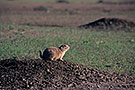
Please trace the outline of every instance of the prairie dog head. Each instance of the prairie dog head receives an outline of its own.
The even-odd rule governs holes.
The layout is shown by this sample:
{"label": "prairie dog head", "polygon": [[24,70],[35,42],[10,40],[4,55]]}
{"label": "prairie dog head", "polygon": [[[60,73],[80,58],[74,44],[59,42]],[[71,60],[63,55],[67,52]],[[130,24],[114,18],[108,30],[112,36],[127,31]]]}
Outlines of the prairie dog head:
{"label": "prairie dog head", "polygon": [[58,48],[63,52],[65,52],[69,50],[70,49],[69,45],[63,44],[65,45],[62,45]]}

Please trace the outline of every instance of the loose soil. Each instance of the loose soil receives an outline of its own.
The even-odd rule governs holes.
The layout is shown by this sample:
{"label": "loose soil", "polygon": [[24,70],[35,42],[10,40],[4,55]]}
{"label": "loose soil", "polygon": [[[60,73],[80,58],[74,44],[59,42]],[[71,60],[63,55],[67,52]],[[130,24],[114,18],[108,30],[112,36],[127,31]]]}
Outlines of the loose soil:
{"label": "loose soil", "polygon": [[135,29],[135,23],[133,22],[122,19],[114,18],[102,18],[93,22],[87,23],[89,24],[80,25],[79,28],[83,28],[87,29],[91,28],[95,28],[98,29],[96,28],[103,29],[109,28],[112,29],[121,30],[125,29],[123,30],[133,31],[131,30]]}
{"label": "loose soil", "polygon": [[23,90],[30,89],[34,90],[36,89],[53,90],[58,89],[63,90],[80,90],[84,89],[88,90],[90,89],[97,90],[95,89],[106,90],[110,89],[115,90],[134,90],[135,88],[135,76],[132,75],[113,73],[115,72],[109,72],[103,71],[96,69],[86,67],[82,65],[75,64],[71,62],[65,61],[46,61],[38,59],[21,59],[15,58],[13,59],[8,59],[0,61],[0,88],[3,89],[19,89]]}

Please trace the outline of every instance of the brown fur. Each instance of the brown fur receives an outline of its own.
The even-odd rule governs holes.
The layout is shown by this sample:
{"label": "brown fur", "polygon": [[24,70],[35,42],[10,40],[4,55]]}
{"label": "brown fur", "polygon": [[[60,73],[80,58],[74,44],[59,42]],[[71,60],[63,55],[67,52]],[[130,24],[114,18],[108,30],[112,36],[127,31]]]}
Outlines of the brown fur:
{"label": "brown fur", "polygon": [[61,45],[61,46],[57,48],[58,47],[50,47],[45,49],[43,53],[43,56],[41,50],[40,52],[40,57],[44,60],[64,60],[62,59],[65,54],[65,52],[69,50],[70,47],[67,45]]}

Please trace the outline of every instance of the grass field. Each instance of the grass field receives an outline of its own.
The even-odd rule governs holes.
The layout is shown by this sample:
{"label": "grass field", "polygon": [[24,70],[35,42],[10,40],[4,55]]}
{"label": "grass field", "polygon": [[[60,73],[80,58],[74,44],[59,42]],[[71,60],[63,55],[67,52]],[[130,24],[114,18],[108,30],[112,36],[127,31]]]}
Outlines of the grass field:
{"label": "grass field", "polygon": [[114,32],[112,31],[108,32],[96,31],[82,30],[76,28],[60,27],[32,27],[26,26],[2,25],[1,23],[0,28],[0,33],[1,31],[0,38],[0,58],[3,59],[16,57],[23,58],[39,58],[39,52],[37,51],[41,50],[43,51],[46,47],[53,46],[58,46],[62,44],[69,44],[71,48],[66,54],[64,58],[64,60],[73,62],[91,67],[97,68],[105,70],[114,71],[122,73],[128,73],[133,74],[135,73],[134,68],[135,70],[135,42],[130,41],[135,39],[135,32],[129,33],[131,32],[121,32],[123,31],[118,32]]}
{"label": "grass field", "polygon": [[[84,1],[89,2],[97,2],[100,0],[69,0],[70,2],[69,4],[47,3],[41,3],[44,2],[56,2],[56,0],[27,0],[29,1],[23,0],[23,4],[21,2],[22,0],[0,0],[0,2],[5,2],[0,4],[0,60],[4,60],[4,59],[16,57],[21,58],[39,58],[39,50],[43,50],[48,47],[53,46],[59,47],[62,44],[69,44],[71,48],[65,55],[64,60],[69,61],[76,63],[85,65],[92,68],[97,68],[110,71],[122,73],[135,74],[135,32],[125,32],[122,30],[113,32],[111,29],[102,30],[92,29],[85,30],[76,28],[77,26],[91,22],[103,17],[114,17],[129,20],[135,22],[135,14],[134,3],[126,4],[117,4],[111,3],[109,4],[105,3],[101,4],[97,3],[93,4],[89,3],[79,3]],[[113,0],[115,2],[124,2],[129,0]],[[112,1],[112,0],[103,0],[106,1]],[[77,1],[78,3],[71,3]],[[7,3],[11,1],[13,3]]]}

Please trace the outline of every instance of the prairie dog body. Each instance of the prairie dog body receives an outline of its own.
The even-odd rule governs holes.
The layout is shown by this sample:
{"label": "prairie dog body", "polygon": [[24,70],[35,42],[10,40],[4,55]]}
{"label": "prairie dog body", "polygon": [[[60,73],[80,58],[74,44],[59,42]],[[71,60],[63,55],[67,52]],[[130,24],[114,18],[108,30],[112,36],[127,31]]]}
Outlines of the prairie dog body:
{"label": "prairie dog body", "polygon": [[66,52],[67,51],[68,51],[70,47],[67,45],[61,45],[61,46],[57,48],[58,47],[50,47],[45,49],[43,53],[43,55],[41,51],[40,52],[40,57],[44,60],[62,60],[63,62],[63,59],[62,59]]}

